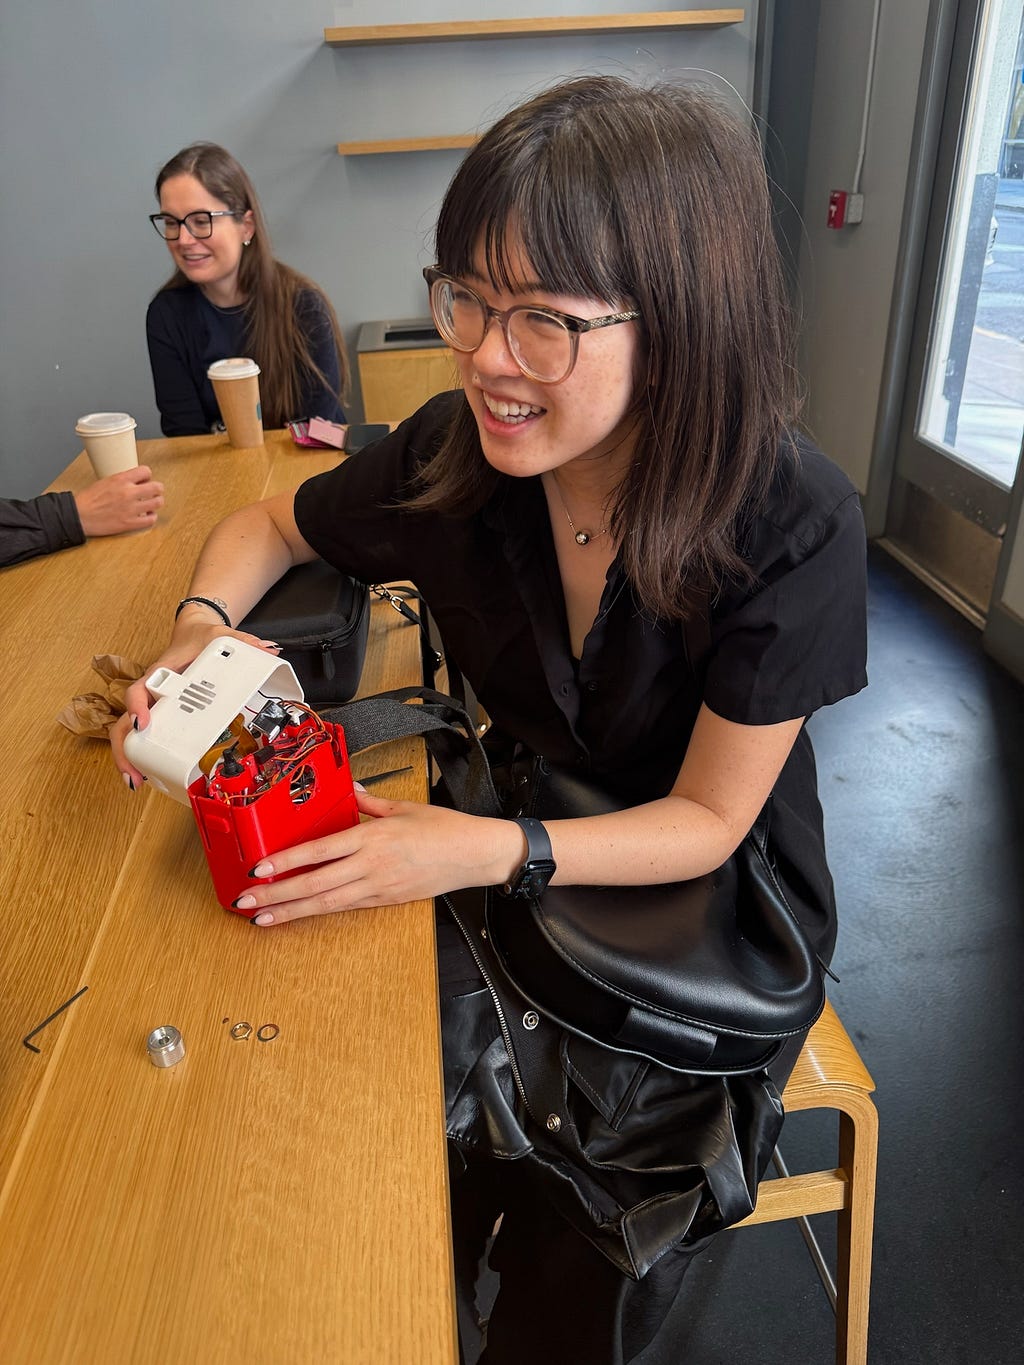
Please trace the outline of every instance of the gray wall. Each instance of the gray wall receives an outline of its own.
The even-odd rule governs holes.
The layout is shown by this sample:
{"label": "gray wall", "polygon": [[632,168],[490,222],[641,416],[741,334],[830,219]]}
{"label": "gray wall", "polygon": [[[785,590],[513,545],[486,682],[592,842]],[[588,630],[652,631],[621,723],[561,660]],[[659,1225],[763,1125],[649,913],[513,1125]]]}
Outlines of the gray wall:
{"label": "gray wall", "polygon": [[[893,296],[901,264],[900,246],[919,83],[929,11],[934,0],[902,0],[882,6],[866,157],[863,174],[864,222],[838,232],[825,227],[829,190],[849,187],[855,170],[860,133],[864,82],[873,8],[872,0],[821,0],[814,70],[805,75],[814,82],[803,190],[803,232],[799,257],[799,292],[803,317],[801,368],[807,390],[806,421],[819,443],[846,470],[863,494],[867,490],[871,460],[886,455],[877,448],[876,431],[886,378],[884,367],[887,343],[894,323]],[[800,0],[775,0],[793,12],[804,8]]]}
{"label": "gray wall", "polygon": [[0,213],[0,491],[9,496],[33,495],[54,477],[78,449],[72,430],[77,416],[89,410],[128,410],[138,419],[140,436],[158,435],[144,336],[145,304],[169,272],[167,252],[147,222],[156,170],[177,149],[198,137],[221,141],[247,166],[263,201],[278,256],[315,278],[334,301],[353,352],[360,321],[425,313],[420,267],[428,262],[435,211],[460,154],[447,152],[342,159],[332,150],[339,140],[462,132],[485,126],[521,98],[564,75],[595,71],[677,79],[703,67],[721,73],[749,103],[753,86],[757,0],[747,0],[743,26],[705,32],[436,44],[341,51],[322,44],[324,26],[644,10],[646,0],[420,0],[414,8],[404,0],[290,0],[286,5],[260,0],[40,0],[26,5],[5,4],[0,22],[0,181],[4,189]]}

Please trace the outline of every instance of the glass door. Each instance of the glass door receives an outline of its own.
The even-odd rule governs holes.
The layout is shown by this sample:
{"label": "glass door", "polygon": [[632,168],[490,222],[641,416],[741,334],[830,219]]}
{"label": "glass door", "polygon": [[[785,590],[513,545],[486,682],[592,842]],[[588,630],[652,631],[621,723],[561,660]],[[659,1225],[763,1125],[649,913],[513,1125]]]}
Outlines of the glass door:
{"label": "glass door", "polygon": [[1024,0],[961,0],[959,11],[897,457],[887,535],[983,620],[1021,459],[1024,412]]}

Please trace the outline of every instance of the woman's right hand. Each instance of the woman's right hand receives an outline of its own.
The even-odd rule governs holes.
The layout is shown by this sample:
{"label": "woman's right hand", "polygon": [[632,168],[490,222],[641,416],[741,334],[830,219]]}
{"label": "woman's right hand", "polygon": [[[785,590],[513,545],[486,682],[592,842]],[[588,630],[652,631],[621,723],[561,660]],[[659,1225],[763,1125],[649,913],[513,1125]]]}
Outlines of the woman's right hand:
{"label": "woman's right hand", "polygon": [[184,612],[178,621],[167,649],[125,693],[125,713],[108,731],[115,765],[131,790],[137,790],[145,776],[129,761],[124,750],[124,738],[131,729],[144,730],[149,725],[152,696],[144,680],[161,666],[179,674],[216,638],[226,636],[232,637],[276,655],[280,648],[276,643],[264,640],[247,632],[229,629],[205,615],[187,616]]}

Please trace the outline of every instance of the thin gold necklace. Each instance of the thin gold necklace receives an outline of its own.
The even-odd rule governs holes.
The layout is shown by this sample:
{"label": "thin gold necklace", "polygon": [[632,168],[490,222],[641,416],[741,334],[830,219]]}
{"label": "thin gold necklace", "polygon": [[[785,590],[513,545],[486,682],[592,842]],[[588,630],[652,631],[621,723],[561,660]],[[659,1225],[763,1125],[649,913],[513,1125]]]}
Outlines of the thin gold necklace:
{"label": "thin gold necklace", "polygon": [[557,492],[567,521],[572,532],[576,544],[582,548],[587,546],[593,540],[607,534],[610,527],[606,524],[597,531],[591,532],[583,528],[577,528],[571,516],[559,483],[556,472],[552,470],[552,477],[555,483]]}

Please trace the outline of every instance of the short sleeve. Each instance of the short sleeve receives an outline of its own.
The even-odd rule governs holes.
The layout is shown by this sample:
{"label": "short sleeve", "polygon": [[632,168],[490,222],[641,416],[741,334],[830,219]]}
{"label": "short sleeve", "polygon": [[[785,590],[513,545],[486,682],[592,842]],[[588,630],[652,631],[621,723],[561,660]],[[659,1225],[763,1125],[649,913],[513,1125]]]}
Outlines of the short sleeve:
{"label": "short sleeve", "polygon": [[417,553],[436,558],[435,518],[405,511],[401,505],[421,464],[437,450],[460,394],[445,394],[431,400],[384,439],[302,484],[295,493],[294,514],[300,534],[321,557],[342,571],[370,583],[415,576]]}
{"label": "short sleeve", "polygon": [[728,605],[722,614],[712,610],[711,642],[703,700],[716,714],[740,724],[771,724],[807,715],[866,686],[866,544],[861,508],[852,488],[826,514],[810,515],[801,506],[788,526],[775,524],[760,534],[762,553],[754,587]]}

